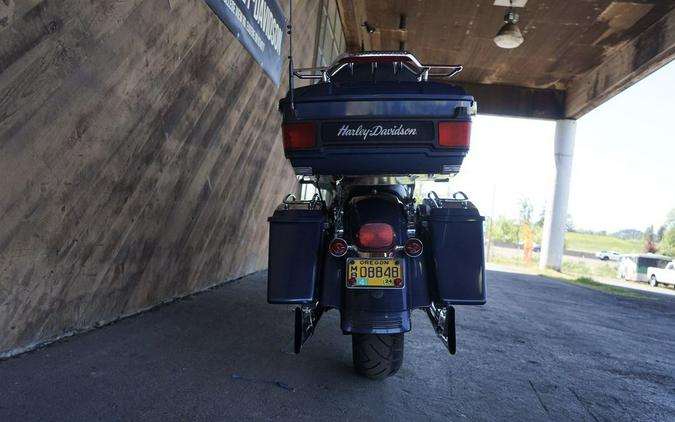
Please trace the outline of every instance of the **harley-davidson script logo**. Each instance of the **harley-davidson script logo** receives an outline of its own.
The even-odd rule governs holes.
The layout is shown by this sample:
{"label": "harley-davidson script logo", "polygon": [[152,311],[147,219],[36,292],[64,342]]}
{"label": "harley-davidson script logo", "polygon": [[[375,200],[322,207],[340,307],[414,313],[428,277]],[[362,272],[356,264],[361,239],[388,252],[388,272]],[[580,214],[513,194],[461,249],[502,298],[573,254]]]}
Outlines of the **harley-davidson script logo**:
{"label": "harley-davidson script logo", "polygon": [[423,142],[433,141],[435,136],[434,123],[430,121],[418,121],[372,121],[326,122],[321,125],[321,142],[325,145],[345,145],[350,144],[355,145],[367,142],[371,144]]}
{"label": "harley-davidson script logo", "polygon": [[392,136],[417,136],[417,128],[406,127],[402,124],[386,128],[381,125],[376,125],[364,128],[361,124],[354,128],[344,123],[337,132],[337,137],[359,137],[365,140],[369,137]]}

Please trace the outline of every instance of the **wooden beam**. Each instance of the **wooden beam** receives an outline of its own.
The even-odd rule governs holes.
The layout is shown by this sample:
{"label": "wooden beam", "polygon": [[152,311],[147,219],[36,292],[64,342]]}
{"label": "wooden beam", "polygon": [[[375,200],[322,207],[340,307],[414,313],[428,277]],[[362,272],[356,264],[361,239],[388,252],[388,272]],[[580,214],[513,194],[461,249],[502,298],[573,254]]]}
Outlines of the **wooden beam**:
{"label": "wooden beam", "polygon": [[565,92],[560,90],[527,88],[512,86],[464,83],[457,83],[466,89],[478,101],[478,114],[486,114],[515,117],[551,119],[560,119],[564,117]]}
{"label": "wooden beam", "polygon": [[595,68],[573,80],[567,89],[566,102],[566,118],[578,118],[669,62],[675,58],[675,8],[635,38],[620,48]]}
{"label": "wooden beam", "polygon": [[346,44],[346,51],[359,51],[361,48],[361,26],[364,22],[360,20],[359,12],[355,4],[355,0],[337,0],[338,9]]}

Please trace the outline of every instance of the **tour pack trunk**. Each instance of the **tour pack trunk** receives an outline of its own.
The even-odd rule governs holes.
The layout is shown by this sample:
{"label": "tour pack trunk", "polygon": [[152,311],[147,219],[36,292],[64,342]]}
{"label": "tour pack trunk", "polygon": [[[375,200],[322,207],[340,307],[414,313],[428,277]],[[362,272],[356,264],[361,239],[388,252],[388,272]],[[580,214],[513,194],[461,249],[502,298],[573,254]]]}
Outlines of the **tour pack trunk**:
{"label": "tour pack trunk", "polygon": [[435,82],[392,82],[364,83],[345,81],[333,81],[295,89],[291,104],[290,95],[280,101],[280,109],[283,114],[283,125],[285,154],[298,175],[369,175],[452,174],[457,173],[468,150],[472,109],[476,106],[472,98],[461,87]]}

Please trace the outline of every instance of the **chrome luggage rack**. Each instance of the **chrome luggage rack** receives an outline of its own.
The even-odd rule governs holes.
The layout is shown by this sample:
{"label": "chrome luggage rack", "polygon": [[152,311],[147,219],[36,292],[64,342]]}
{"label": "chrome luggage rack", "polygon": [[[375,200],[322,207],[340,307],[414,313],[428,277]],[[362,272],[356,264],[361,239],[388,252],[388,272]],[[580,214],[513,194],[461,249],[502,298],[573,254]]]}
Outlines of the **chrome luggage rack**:
{"label": "chrome luggage rack", "polygon": [[450,78],[463,70],[463,66],[458,64],[450,65],[428,64],[422,64],[412,53],[405,51],[370,51],[372,52],[353,53],[349,53],[341,55],[330,66],[324,67],[315,67],[295,69],[292,72],[294,76],[300,79],[306,79],[321,80],[324,82],[331,82],[331,78],[347,66],[353,73],[353,64],[366,63],[370,63],[373,74],[377,66],[378,59],[394,64],[394,74],[405,68],[415,75],[418,81],[426,81],[430,78]]}
{"label": "chrome luggage rack", "polygon": [[432,190],[428,193],[427,198],[427,202],[434,208],[467,208],[469,198],[464,192],[460,191],[455,192],[452,196],[452,198],[440,198],[436,192]]}
{"label": "chrome luggage rack", "polygon": [[298,200],[294,194],[287,194],[283,200],[281,206],[283,209],[287,210],[291,208],[305,208],[309,210],[322,209],[326,207],[325,201],[321,197],[319,193],[313,195],[312,199],[308,200]]}

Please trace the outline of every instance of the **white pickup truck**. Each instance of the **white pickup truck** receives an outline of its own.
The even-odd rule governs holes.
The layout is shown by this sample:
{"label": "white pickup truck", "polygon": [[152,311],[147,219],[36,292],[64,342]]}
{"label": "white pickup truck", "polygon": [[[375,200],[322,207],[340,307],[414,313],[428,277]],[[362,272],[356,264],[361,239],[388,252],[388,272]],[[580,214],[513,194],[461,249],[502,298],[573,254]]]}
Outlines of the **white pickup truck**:
{"label": "white pickup truck", "polygon": [[612,251],[608,251],[602,250],[604,251],[596,252],[595,254],[596,258],[605,261],[609,260],[614,261],[620,261],[622,256],[620,253]]}
{"label": "white pickup truck", "polygon": [[647,272],[649,276],[649,284],[654,287],[660,283],[662,284],[675,285],[675,262],[671,262],[666,265],[666,268],[648,267]]}

